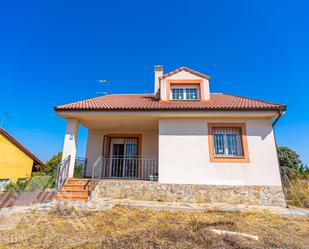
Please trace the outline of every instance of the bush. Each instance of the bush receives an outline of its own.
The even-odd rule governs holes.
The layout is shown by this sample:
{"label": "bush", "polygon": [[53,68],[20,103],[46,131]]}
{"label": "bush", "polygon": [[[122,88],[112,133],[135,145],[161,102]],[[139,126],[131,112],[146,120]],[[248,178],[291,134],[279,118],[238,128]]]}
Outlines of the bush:
{"label": "bush", "polygon": [[28,180],[19,179],[15,182],[11,182],[5,186],[5,188],[4,192],[6,192],[19,193],[24,192],[25,187],[26,185],[26,181]]}
{"label": "bush", "polygon": [[298,154],[293,150],[288,147],[284,146],[282,146],[277,149],[281,175],[283,180],[285,181],[285,179],[286,175],[289,179],[293,179],[298,174],[301,167],[302,167],[302,163],[300,159]]}
{"label": "bush", "polygon": [[46,167],[41,171],[50,177],[49,182],[49,187],[54,187],[55,185],[57,171],[60,164],[62,160],[62,152],[58,152],[60,153],[55,154],[51,159],[46,162]]}
{"label": "bush", "polygon": [[303,164],[299,157],[297,153],[291,149],[285,146],[286,147],[278,147],[278,157],[280,165],[280,171],[286,198],[287,203],[291,205],[302,206],[309,207],[309,168]]}
{"label": "bush", "polygon": [[290,181],[290,184],[293,186],[288,185],[284,185],[284,187],[286,195],[286,199],[287,203],[291,205],[302,206],[309,208],[309,174],[305,175],[307,176],[299,176]]}
{"label": "bush", "polygon": [[19,179],[15,182],[12,182],[5,186],[5,192],[12,192],[16,193],[29,192],[42,192],[46,189],[44,188],[49,188],[53,187],[53,181],[52,181],[50,176],[43,172],[36,172],[32,174],[32,176],[26,179]]}

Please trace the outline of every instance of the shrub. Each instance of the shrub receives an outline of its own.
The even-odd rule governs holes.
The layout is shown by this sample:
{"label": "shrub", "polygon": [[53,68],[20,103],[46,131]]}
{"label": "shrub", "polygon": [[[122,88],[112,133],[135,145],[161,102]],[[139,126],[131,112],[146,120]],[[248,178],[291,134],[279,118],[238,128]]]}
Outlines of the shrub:
{"label": "shrub", "polygon": [[302,165],[302,163],[300,159],[298,154],[293,150],[288,147],[284,146],[282,146],[277,149],[281,175],[282,175],[282,179],[285,181],[286,176],[290,179],[294,178],[298,174],[300,169]]}
{"label": "shrub", "polygon": [[284,186],[285,191],[286,195],[287,203],[291,205],[301,206],[308,207],[309,209],[309,174],[305,175],[307,176],[299,176],[290,181],[291,187],[289,184]]}
{"label": "shrub", "polygon": [[53,187],[53,181],[52,181],[50,176],[43,172],[36,172],[32,174],[32,176],[26,179],[19,179],[15,182],[12,182],[5,186],[5,192],[12,192],[16,193],[29,192],[42,192],[46,189],[44,188],[49,188]]}
{"label": "shrub", "polygon": [[287,202],[288,204],[293,205],[309,207],[309,168],[305,165],[301,161],[298,154],[295,151],[285,146],[283,147],[278,147],[278,157],[280,165],[280,171]]}

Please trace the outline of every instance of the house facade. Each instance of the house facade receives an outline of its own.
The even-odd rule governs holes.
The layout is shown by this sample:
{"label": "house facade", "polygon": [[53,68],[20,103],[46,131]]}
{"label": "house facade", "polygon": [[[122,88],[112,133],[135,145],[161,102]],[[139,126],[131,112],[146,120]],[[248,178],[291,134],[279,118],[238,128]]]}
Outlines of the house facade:
{"label": "house facade", "polygon": [[68,178],[73,176],[79,124],[89,129],[86,153],[87,163],[85,177],[98,180],[92,196],[96,198],[112,197],[121,198],[133,198],[151,200],[200,202],[222,202],[273,205],[285,205],[278,164],[273,126],[285,111],[286,106],[279,104],[222,93],[212,93],[209,86],[210,77],[185,67],[164,74],[162,66],[156,66],[154,72],[154,92],[150,94],[113,94],[62,105],[55,107],[57,114],[67,120],[67,124],[63,152],[63,159],[70,157]]}
{"label": "house facade", "polygon": [[31,173],[41,167],[45,167],[45,164],[20,143],[12,136],[8,132],[1,128],[0,129],[0,191],[4,190],[5,185],[11,181],[16,181],[19,179],[25,179],[31,176]]}

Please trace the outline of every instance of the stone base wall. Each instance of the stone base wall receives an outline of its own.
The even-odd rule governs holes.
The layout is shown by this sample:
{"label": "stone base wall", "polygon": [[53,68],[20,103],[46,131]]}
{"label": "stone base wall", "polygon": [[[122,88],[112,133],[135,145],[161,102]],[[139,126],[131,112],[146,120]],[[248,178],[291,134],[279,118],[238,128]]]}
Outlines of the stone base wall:
{"label": "stone base wall", "polygon": [[239,204],[286,206],[284,195],[281,186],[234,186],[212,185],[171,184],[162,184],[157,182],[147,181],[121,180],[113,180],[101,179],[98,183],[95,189],[91,194],[92,199],[108,198],[142,200],[149,201],[174,202],[201,203],[220,203]]}

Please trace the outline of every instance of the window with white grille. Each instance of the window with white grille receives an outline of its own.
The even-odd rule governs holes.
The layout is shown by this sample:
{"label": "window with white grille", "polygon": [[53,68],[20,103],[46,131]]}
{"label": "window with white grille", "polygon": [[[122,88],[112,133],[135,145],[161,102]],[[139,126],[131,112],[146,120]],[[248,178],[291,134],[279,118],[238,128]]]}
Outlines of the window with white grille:
{"label": "window with white grille", "polygon": [[242,138],[242,128],[240,127],[213,127],[212,130],[213,139],[214,151],[214,156],[217,157],[243,157],[244,155],[243,143]]}
{"label": "window with white grille", "polygon": [[171,90],[171,99],[174,100],[198,100],[199,98],[199,90],[197,87],[187,86],[188,87],[184,86],[180,87],[176,86],[178,87],[173,87]]}

